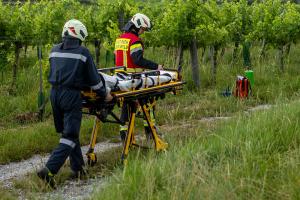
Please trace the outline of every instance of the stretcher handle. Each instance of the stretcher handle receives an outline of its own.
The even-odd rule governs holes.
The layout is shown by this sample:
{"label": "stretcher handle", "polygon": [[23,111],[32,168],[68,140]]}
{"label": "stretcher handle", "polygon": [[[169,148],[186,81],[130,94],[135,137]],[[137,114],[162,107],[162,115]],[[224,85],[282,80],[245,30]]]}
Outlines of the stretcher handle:
{"label": "stretcher handle", "polygon": [[160,71],[158,70],[149,70],[151,71],[146,71],[138,73],[136,73],[128,74],[134,79],[138,79],[142,77],[142,75],[149,76],[156,76],[160,75]]}
{"label": "stretcher handle", "polygon": [[186,83],[187,82],[173,82],[168,84],[163,85],[155,86],[149,88],[145,88],[140,90],[132,91],[127,92],[119,93],[114,94],[115,98],[117,99],[123,97],[133,97],[138,98],[134,95],[140,95],[144,94],[150,95],[151,92],[159,92],[166,93],[170,91],[161,91],[161,89],[170,89],[174,88],[174,89],[179,90],[175,87],[180,86]]}
{"label": "stretcher handle", "polygon": [[116,67],[104,68],[97,69],[98,72],[103,72],[117,70],[121,69],[125,70],[126,67],[124,66],[120,66]]}

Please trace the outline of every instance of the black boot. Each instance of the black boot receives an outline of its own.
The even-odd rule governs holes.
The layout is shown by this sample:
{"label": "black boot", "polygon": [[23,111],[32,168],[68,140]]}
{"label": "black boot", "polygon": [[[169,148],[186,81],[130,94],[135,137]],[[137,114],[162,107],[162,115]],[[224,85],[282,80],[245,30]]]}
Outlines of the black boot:
{"label": "black boot", "polygon": [[152,135],[151,128],[148,126],[144,126],[145,134],[147,140],[148,140],[152,139]]}
{"label": "black boot", "polygon": [[49,169],[45,167],[43,168],[37,172],[38,177],[47,183],[51,188],[56,189],[56,184],[54,179],[54,175],[48,170]]}
{"label": "black boot", "polygon": [[82,169],[78,171],[71,170],[71,172],[69,178],[70,179],[78,179],[83,180],[88,178],[88,174],[87,170],[83,169]]}
{"label": "black boot", "polygon": [[124,130],[120,131],[121,142],[122,141],[124,143],[126,139],[127,131]]}

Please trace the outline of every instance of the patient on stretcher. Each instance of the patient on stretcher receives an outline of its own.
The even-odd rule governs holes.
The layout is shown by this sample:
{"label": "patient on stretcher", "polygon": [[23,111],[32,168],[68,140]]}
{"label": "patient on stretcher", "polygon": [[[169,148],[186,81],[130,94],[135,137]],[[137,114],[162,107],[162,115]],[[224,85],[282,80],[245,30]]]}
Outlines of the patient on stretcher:
{"label": "patient on stretcher", "polygon": [[128,91],[137,90],[145,88],[151,87],[162,84],[168,83],[173,80],[177,80],[177,72],[169,71],[159,71],[159,75],[151,75],[141,74],[141,76],[137,78],[138,77],[133,77],[128,74],[124,73],[116,73],[115,75],[111,76],[101,72],[99,72],[103,77],[105,79],[106,85],[111,91]]}

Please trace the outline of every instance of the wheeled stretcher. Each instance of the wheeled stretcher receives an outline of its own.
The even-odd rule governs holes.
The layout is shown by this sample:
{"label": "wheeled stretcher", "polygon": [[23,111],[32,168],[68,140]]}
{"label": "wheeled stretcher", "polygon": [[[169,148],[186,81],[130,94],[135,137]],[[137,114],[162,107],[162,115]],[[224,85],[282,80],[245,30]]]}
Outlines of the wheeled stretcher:
{"label": "wheeled stretcher", "polygon": [[121,159],[125,163],[131,146],[139,146],[136,142],[134,131],[134,129],[137,112],[140,108],[151,132],[151,138],[153,139],[156,151],[162,151],[167,149],[168,144],[160,138],[150,116],[149,110],[154,106],[157,100],[164,98],[166,93],[170,93],[177,94],[179,90],[181,90],[184,83],[181,79],[181,74],[180,76],[181,67],[176,70],[170,69],[163,71],[148,71],[140,73],[129,74],[123,73],[116,73],[112,76],[110,76],[106,73],[120,68],[107,68],[98,70],[98,72],[105,78],[106,85],[113,95],[114,97],[113,101],[109,102],[104,102],[104,100],[96,96],[96,94],[91,90],[86,90],[82,92],[83,108],[83,113],[97,116],[95,118],[95,119],[91,137],[89,149],[87,155],[88,164],[93,165],[97,162],[97,158],[94,149],[96,142],[97,133],[100,127],[100,123],[103,122],[116,123],[121,125],[125,125],[125,122],[120,120],[120,118],[112,111],[117,104],[120,108],[126,103],[129,109],[129,117],[128,132],[123,147]]}

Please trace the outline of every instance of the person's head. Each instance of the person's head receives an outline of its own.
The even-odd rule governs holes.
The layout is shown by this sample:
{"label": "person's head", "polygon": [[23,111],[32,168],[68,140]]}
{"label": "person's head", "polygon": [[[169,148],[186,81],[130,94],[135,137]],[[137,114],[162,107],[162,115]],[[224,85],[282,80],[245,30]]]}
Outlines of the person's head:
{"label": "person's head", "polygon": [[151,29],[151,24],[150,20],[146,15],[139,13],[138,13],[134,15],[129,22],[125,27],[125,30],[127,25],[127,29],[134,28],[134,29],[139,35],[143,33],[145,32],[143,31],[147,31]]}
{"label": "person's head", "polygon": [[67,21],[64,26],[63,29],[62,34],[62,38],[75,38],[80,40],[81,42],[85,40],[85,39],[88,35],[87,29],[86,28],[84,24],[78,20],[74,19],[70,19],[72,20]]}

